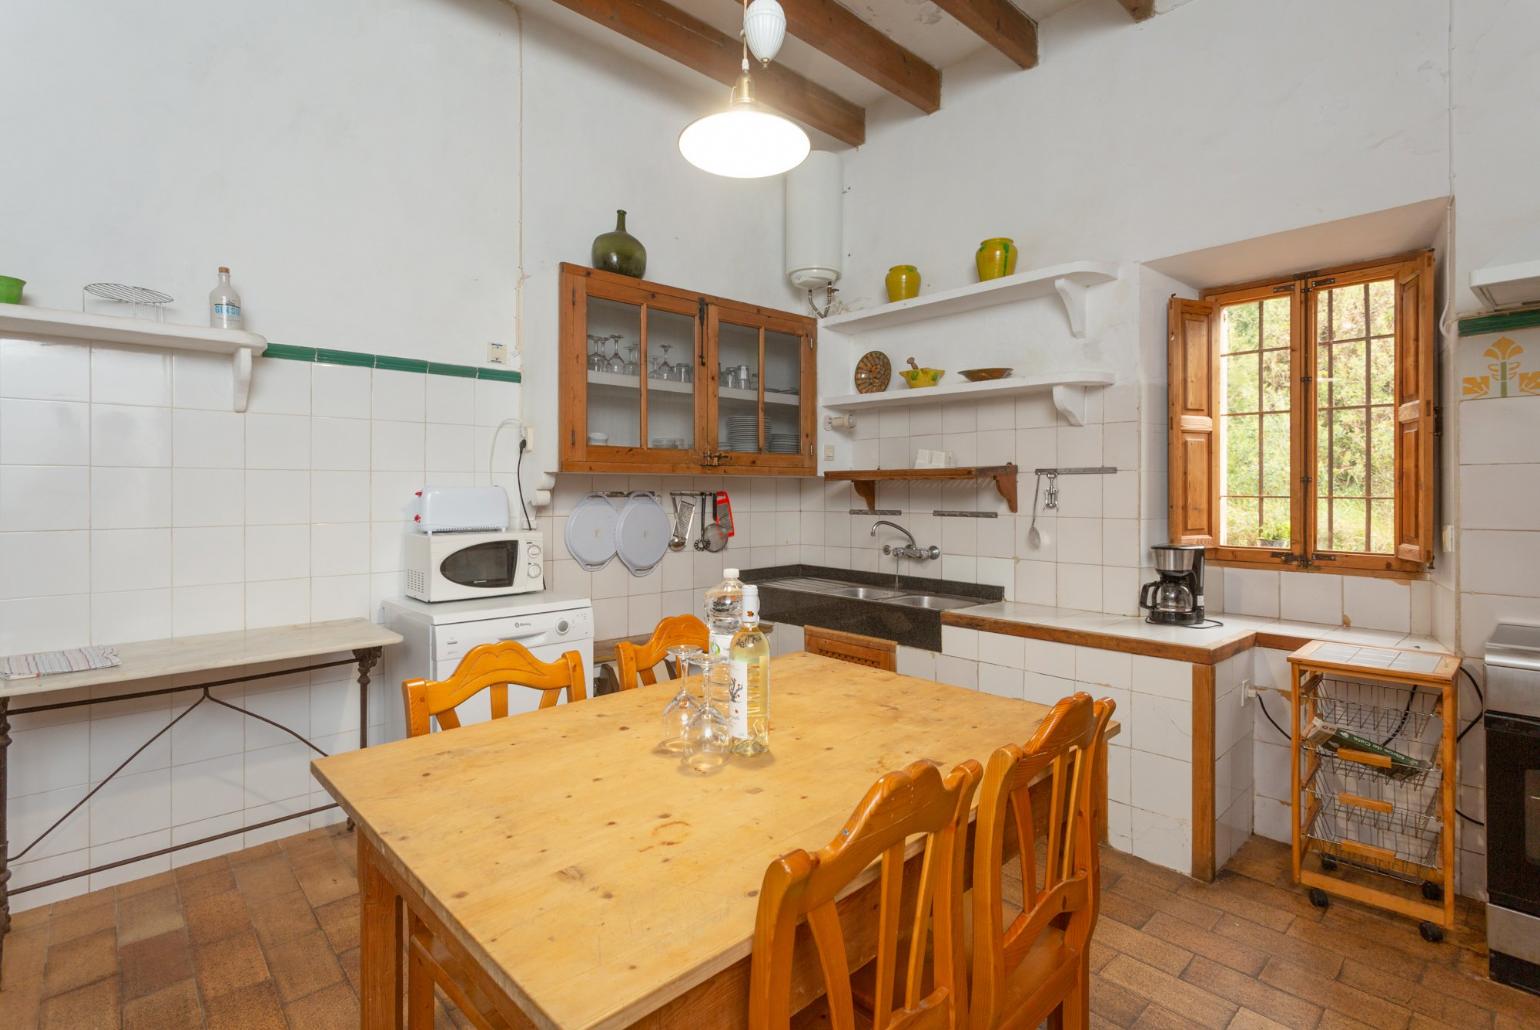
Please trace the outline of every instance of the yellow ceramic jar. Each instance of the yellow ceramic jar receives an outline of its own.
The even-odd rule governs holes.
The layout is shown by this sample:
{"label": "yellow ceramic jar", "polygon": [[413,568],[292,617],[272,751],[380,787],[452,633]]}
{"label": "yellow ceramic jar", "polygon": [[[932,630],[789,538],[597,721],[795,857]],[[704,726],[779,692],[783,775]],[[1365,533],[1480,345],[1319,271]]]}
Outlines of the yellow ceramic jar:
{"label": "yellow ceramic jar", "polygon": [[1018,252],[1011,238],[992,238],[982,241],[976,255],[976,264],[979,280],[985,281],[1013,274],[1016,268]]}
{"label": "yellow ceramic jar", "polygon": [[885,279],[887,293],[889,300],[894,302],[913,298],[917,296],[921,285],[921,275],[914,265],[897,265],[890,268]]}

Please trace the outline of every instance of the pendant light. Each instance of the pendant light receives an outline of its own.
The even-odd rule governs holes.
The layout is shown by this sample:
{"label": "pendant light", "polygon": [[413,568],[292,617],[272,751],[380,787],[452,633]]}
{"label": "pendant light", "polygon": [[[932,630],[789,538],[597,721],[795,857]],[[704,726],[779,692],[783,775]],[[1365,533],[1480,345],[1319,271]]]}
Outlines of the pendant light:
{"label": "pendant light", "polygon": [[785,34],[785,15],[777,0],[755,0],[744,7],[742,72],[732,89],[727,110],[698,119],[683,130],[677,142],[681,153],[690,163],[712,174],[735,178],[760,178],[781,174],[801,164],[811,149],[808,135],[793,122],[762,107],[755,101],[749,63],[749,49],[766,66],[779,50]]}

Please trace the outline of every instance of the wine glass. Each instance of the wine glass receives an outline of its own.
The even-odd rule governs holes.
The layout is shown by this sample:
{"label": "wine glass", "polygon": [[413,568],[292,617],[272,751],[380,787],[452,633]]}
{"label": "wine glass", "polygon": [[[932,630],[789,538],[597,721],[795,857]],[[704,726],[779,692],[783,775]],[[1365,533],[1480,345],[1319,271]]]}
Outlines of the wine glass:
{"label": "wine glass", "polygon": [[689,645],[677,645],[667,649],[679,684],[677,692],[664,708],[662,715],[663,734],[657,749],[665,753],[678,754],[684,752],[686,736],[690,719],[699,706],[687,688],[686,679],[689,664],[693,663],[701,653],[700,648]]}
{"label": "wine glass", "polygon": [[624,374],[626,365],[624,358],[620,355],[620,342],[623,338],[623,334],[611,334],[606,338],[610,341],[612,350],[607,360],[608,371],[615,374]]}
{"label": "wine glass", "polygon": [[730,678],[729,661],[725,656],[702,654],[694,661],[703,668],[702,680],[703,698],[690,718],[686,734],[683,764],[691,771],[707,775],[716,771],[727,762],[730,752],[731,736],[728,718],[718,705],[719,699],[725,699]]}

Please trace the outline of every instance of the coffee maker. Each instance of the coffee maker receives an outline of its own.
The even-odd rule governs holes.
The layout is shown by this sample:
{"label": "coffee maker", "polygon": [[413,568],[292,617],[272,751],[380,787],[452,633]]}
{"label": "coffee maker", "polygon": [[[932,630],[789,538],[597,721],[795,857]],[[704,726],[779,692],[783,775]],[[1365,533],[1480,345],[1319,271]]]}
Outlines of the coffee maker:
{"label": "coffee maker", "polygon": [[1151,548],[1155,567],[1161,579],[1144,584],[1140,591],[1139,606],[1148,612],[1147,623],[1192,626],[1204,622],[1204,548],[1200,546],[1176,545],[1155,545]]}

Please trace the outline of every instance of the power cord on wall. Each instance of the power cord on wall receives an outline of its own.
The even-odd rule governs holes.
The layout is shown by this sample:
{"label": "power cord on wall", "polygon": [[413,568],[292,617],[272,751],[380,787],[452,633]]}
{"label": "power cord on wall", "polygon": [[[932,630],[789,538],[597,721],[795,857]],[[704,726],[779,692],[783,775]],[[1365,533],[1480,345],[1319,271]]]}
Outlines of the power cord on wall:
{"label": "power cord on wall", "polygon": [[[1485,705],[1484,694],[1475,678],[1462,664],[1458,669],[1467,679],[1477,694],[1481,709],[1457,735],[1456,740],[1457,746],[1482,719],[1485,713]],[[1262,696],[1259,692],[1255,697],[1260,710],[1266,719],[1284,739],[1292,742],[1292,736],[1272,716],[1263,702]],[[1409,695],[1406,708],[1396,729],[1381,744],[1385,747],[1400,732],[1408,718],[1414,694]],[[1484,827],[1485,823],[1463,812],[1456,805],[1456,812],[1461,818],[1478,827]]]}

